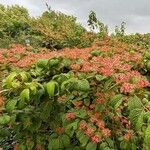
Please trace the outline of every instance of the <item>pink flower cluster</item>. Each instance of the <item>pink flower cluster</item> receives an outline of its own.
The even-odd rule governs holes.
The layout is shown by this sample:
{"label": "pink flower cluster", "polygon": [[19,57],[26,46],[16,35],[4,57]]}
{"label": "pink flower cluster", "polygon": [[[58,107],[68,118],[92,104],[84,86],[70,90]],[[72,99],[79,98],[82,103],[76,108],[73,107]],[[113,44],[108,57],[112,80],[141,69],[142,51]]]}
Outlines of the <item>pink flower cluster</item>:
{"label": "pink flower cluster", "polygon": [[126,73],[122,73],[118,75],[115,79],[116,83],[120,85],[121,85],[120,91],[122,92],[120,93],[132,93],[134,90],[139,89],[150,86],[150,82],[146,79],[144,79],[142,75],[137,71],[130,71]]}

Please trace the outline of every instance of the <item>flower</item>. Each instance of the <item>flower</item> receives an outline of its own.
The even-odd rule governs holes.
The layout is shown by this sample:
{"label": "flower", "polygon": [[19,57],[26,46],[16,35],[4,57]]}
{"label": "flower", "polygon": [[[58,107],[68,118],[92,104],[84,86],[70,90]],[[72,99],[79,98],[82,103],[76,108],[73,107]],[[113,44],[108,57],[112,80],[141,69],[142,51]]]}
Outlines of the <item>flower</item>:
{"label": "flower", "polygon": [[87,126],[87,123],[85,121],[81,121],[79,127],[80,130],[86,130]]}
{"label": "flower", "polygon": [[64,133],[64,128],[63,127],[59,127],[55,129],[58,134],[60,134]]}
{"label": "flower", "polygon": [[103,130],[102,128],[102,133],[104,137],[110,137],[111,135],[111,130],[110,130],[106,128],[104,128]]}
{"label": "flower", "polygon": [[72,103],[74,104],[76,108],[80,108],[82,106],[83,102],[79,100],[76,101]]}
{"label": "flower", "polygon": [[103,98],[97,98],[96,100],[96,104],[103,104],[105,102]]}
{"label": "flower", "polygon": [[66,115],[66,119],[69,121],[73,120],[77,117],[76,116],[74,112],[68,112]]}
{"label": "flower", "polygon": [[95,124],[97,125],[99,129],[104,129],[105,125],[104,121],[100,120]]}
{"label": "flower", "polygon": [[94,143],[98,143],[102,140],[100,136],[99,135],[95,135],[91,137],[92,142]]}
{"label": "flower", "polygon": [[132,138],[133,134],[133,131],[130,130],[123,136],[126,141],[128,141]]}
{"label": "flower", "polygon": [[127,83],[123,83],[120,89],[120,92],[126,94],[128,93],[132,93],[133,92],[135,88],[134,84]]}
{"label": "flower", "polygon": [[90,137],[93,135],[94,131],[94,130],[95,129],[88,127],[86,131],[85,132],[86,135]]}

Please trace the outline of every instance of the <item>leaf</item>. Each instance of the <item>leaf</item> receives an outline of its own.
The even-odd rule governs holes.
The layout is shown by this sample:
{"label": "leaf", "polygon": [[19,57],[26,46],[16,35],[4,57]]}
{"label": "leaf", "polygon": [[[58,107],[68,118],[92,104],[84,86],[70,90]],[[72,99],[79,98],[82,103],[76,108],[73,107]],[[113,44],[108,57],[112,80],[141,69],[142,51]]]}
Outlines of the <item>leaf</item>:
{"label": "leaf", "polygon": [[111,78],[109,79],[105,82],[103,89],[104,87],[104,90],[108,90],[111,85],[112,85],[113,81]]}
{"label": "leaf", "polygon": [[48,142],[50,143],[48,147],[49,147],[49,150],[52,150],[50,149],[54,150],[58,150],[59,148],[60,142],[58,138],[54,139],[52,139]]}
{"label": "leaf", "polygon": [[150,149],[150,125],[146,128],[145,135],[144,142],[147,148]]}
{"label": "leaf", "polygon": [[65,133],[66,133],[71,137],[74,133],[74,132],[78,127],[79,120],[77,120],[71,123],[66,126],[65,127]]}
{"label": "leaf", "polygon": [[26,148],[25,144],[20,144],[19,146],[19,150],[26,150]]}
{"label": "leaf", "polygon": [[91,50],[91,55],[94,56],[99,56],[101,53],[101,51],[97,49],[92,51]]}
{"label": "leaf", "polygon": [[11,116],[5,115],[1,116],[0,117],[0,125],[4,125],[9,123],[11,118],[9,117]]}
{"label": "leaf", "polygon": [[88,141],[89,141],[89,137],[87,136],[83,133],[82,134],[81,133],[79,137],[78,137],[80,142],[83,147],[86,146]]}
{"label": "leaf", "polygon": [[0,131],[0,140],[5,138],[6,137],[10,136],[11,134],[9,130],[10,129],[5,128],[1,128]]}
{"label": "leaf", "polygon": [[109,145],[105,142],[102,142],[99,146],[99,150],[103,150]]}
{"label": "leaf", "polygon": [[85,109],[81,109],[77,111],[76,112],[76,116],[80,118],[85,119],[87,116],[87,111]]}
{"label": "leaf", "polygon": [[20,96],[21,100],[25,101],[29,101],[30,97],[30,90],[29,89],[25,89],[21,92]]}
{"label": "leaf", "polygon": [[7,102],[5,107],[6,109],[6,111],[10,112],[15,109],[17,102],[17,100],[11,100]]}
{"label": "leaf", "polygon": [[64,67],[67,67],[71,65],[71,60],[67,58],[65,58],[64,57],[63,62]]}
{"label": "leaf", "polygon": [[142,107],[143,107],[140,99],[136,96],[129,98],[128,105],[128,109],[131,110],[138,108],[142,109]]}
{"label": "leaf", "polygon": [[6,78],[4,81],[4,87],[6,84],[6,88],[11,88],[12,86],[12,82],[17,75],[17,73],[15,72],[11,72],[13,73],[9,73],[11,74],[7,77]]}
{"label": "leaf", "polygon": [[28,77],[26,72],[24,71],[22,72],[19,73],[19,74],[21,77],[22,81],[28,81]]}
{"label": "leaf", "polygon": [[58,65],[60,63],[60,59],[56,58],[52,58],[54,59],[50,59],[49,62],[48,62],[50,67],[52,67]]}
{"label": "leaf", "polygon": [[116,95],[111,99],[110,104],[112,107],[116,109],[117,108],[120,106],[123,100],[123,95],[122,94],[118,94]]}
{"label": "leaf", "polygon": [[95,76],[97,81],[101,81],[107,78],[106,76],[98,75]]}
{"label": "leaf", "polygon": [[70,137],[64,134],[61,136],[61,137],[63,145],[65,146],[63,147],[68,147],[70,144]]}
{"label": "leaf", "polygon": [[67,90],[75,89],[77,83],[77,79],[73,77],[65,81],[61,84],[61,89],[63,92]]}
{"label": "leaf", "polygon": [[77,83],[76,90],[83,91],[85,92],[90,90],[90,85],[88,81],[89,80],[84,79],[82,80],[78,80]]}
{"label": "leaf", "polygon": [[144,113],[143,110],[137,120],[136,125],[136,129],[139,130],[140,130],[143,125],[144,121]]}
{"label": "leaf", "polygon": [[131,109],[129,116],[129,118],[132,124],[136,125],[137,121],[138,121],[138,119],[142,112],[142,109],[137,108],[132,110]]}
{"label": "leaf", "polygon": [[[46,86],[47,91],[50,97],[56,96],[55,95],[55,93],[56,85],[58,90],[58,83],[54,81],[51,81],[47,83]],[[57,94],[58,94],[58,93],[57,92]]]}
{"label": "leaf", "polygon": [[46,68],[48,63],[48,59],[40,59],[39,61],[38,59],[37,66],[41,68]]}
{"label": "leaf", "polygon": [[98,145],[92,142],[89,142],[86,147],[86,150],[96,150],[97,146]]}

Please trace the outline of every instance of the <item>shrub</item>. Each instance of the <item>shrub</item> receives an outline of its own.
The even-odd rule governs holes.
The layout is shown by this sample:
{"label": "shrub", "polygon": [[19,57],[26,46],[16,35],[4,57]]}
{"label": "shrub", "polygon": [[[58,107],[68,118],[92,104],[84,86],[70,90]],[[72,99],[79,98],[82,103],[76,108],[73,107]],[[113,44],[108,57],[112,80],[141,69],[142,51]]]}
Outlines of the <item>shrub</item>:
{"label": "shrub", "polygon": [[[29,70],[24,71],[20,70],[11,73],[3,82],[3,88],[9,91],[4,93],[7,99],[4,108],[3,113],[0,117],[0,122],[1,126],[6,126],[12,128],[15,133],[18,144],[16,144],[14,148],[19,147],[19,149],[63,149],[67,150],[84,149],[88,150],[107,149],[123,149],[127,150],[131,148],[133,149],[149,149],[149,134],[150,130],[149,119],[150,115],[149,92],[146,88],[150,85],[148,80],[136,70],[135,63],[139,59],[137,54],[135,52],[134,57],[125,57],[130,54],[126,52],[126,56],[122,57],[124,52],[121,53],[116,51],[103,51],[99,49],[90,49],[80,50],[76,50],[69,53],[66,51],[62,57],[56,57],[49,59],[41,59]],[[78,57],[80,53],[80,59]]]}

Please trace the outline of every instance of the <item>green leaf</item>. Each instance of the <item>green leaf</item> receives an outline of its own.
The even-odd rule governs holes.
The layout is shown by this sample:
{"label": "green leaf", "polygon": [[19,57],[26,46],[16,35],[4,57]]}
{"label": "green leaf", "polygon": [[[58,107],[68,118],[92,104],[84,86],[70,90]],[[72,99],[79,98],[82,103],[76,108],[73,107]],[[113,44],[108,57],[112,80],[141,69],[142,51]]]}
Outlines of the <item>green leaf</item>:
{"label": "green leaf", "polygon": [[39,61],[38,59],[37,66],[41,68],[46,68],[48,63],[48,59],[40,59]]}
{"label": "green leaf", "polygon": [[68,90],[75,89],[77,83],[77,79],[73,77],[65,81],[61,84],[61,89],[63,92],[67,90],[70,91]]}
{"label": "green leaf", "polygon": [[17,100],[11,100],[7,102],[5,107],[6,109],[6,111],[10,112],[15,109],[17,102]]}
{"label": "green leaf", "polygon": [[87,136],[83,133],[81,135],[80,133],[79,140],[80,142],[83,147],[86,146],[88,141],[89,141],[89,137]]}
{"label": "green leaf", "polygon": [[85,92],[90,90],[90,85],[88,81],[89,80],[84,79],[82,80],[78,80],[77,83],[76,90],[83,91]]}
{"label": "green leaf", "polygon": [[12,83],[14,79],[17,75],[17,73],[15,72],[11,72],[13,73],[9,73],[11,74],[7,77],[6,78],[4,81],[4,88],[5,86],[6,84],[6,88],[11,88],[12,87]]}
{"label": "green leaf", "polygon": [[20,144],[19,146],[19,150],[26,150],[26,148],[25,144]]}
{"label": "green leaf", "polygon": [[24,71],[22,72],[19,73],[19,74],[21,77],[22,81],[28,81],[28,77],[26,72]]}
{"label": "green leaf", "polygon": [[110,104],[112,107],[116,109],[117,108],[120,106],[123,100],[123,95],[122,94],[118,94],[116,95],[111,99]]}
{"label": "green leaf", "polygon": [[0,140],[5,138],[6,137],[7,137],[11,135],[10,131],[6,128],[1,128],[0,131]]}
{"label": "green leaf", "polygon": [[60,143],[59,138],[55,139],[51,139],[49,142],[49,147],[48,145],[49,150],[58,150],[60,146],[59,147]]}
{"label": "green leaf", "polygon": [[107,78],[106,76],[98,75],[95,76],[97,81],[101,81]]}
{"label": "green leaf", "polygon": [[99,150],[103,150],[109,145],[105,142],[102,142],[99,146]]}
{"label": "green leaf", "polygon": [[150,125],[146,128],[145,135],[144,142],[147,148],[150,149]]}
{"label": "green leaf", "polygon": [[3,115],[1,116],[0,117],[0,125],[4,125],[9,123],[11,118],[9,118],[11,117],[7,115]]}
{"label": "green leaf", "polygon": [[21,92],[20,96],[21,100],[25,101],[29,101],[30,97],[30,90],[29,89],[25,89]]}
{"label": "green leaf", "polygon": [[136,96],[129,98],[128,103],[128,109],[131,110],[136,109],[137,108],[142,109],[142,107],[143,107],[140,99]]}
{"label": "green leaf", "polygon": [[68,147],[70,144],[70,137],[64,134],[61,136],[61,137],[63,145],[65,146],[63,147]]}
{"label": "green leaf", "polygon": [[49,62],[49,66],[52,67],[58,65],[60,63],[60,59],[56,58],[52,58],[54,59],[50,59]]}
{"label": "green leaf", "polygon": [[[58,83],[54,81],[51,81],[47,83],[46,86],[47,91],[50,97],[56,96],[55,95],[55,91],[57,86],[57,89],[58,90]],[[58,95],[58,91],[57,92]]]}
{"label": "green leaf", "polygon": [[80,118],[85,119],[87,116],[87,111],[85,109],[81,109],[77,111],[76,112],[76,116]]}
{"label": "green leaf", "polygon": [[101,51],[97,49],[92,51],[91,50],[91,55],[94,56],[99,56],[101,53]]}
{"label": "green leaf", "polygon": [[96,150],[97,146],[98,145],[92,142],[89,142],[86,147],[86,150]]}
{"label": "green leaf", "polygon": [[[131,110],[129,116],[129,118],[132,124],[136,125],[137,122],[139,117],[140,117],[141,113],[142,113],[142,109],[140,109],[136,108],[136,109]],[[137,126],[138,128],[138,125]]]}
{"label": "green leaf", "polygon": [[143,110],[137,120],[136,125],[136,129],[139,130],[140,130],[143,125],[144,121],[144,113]]}

